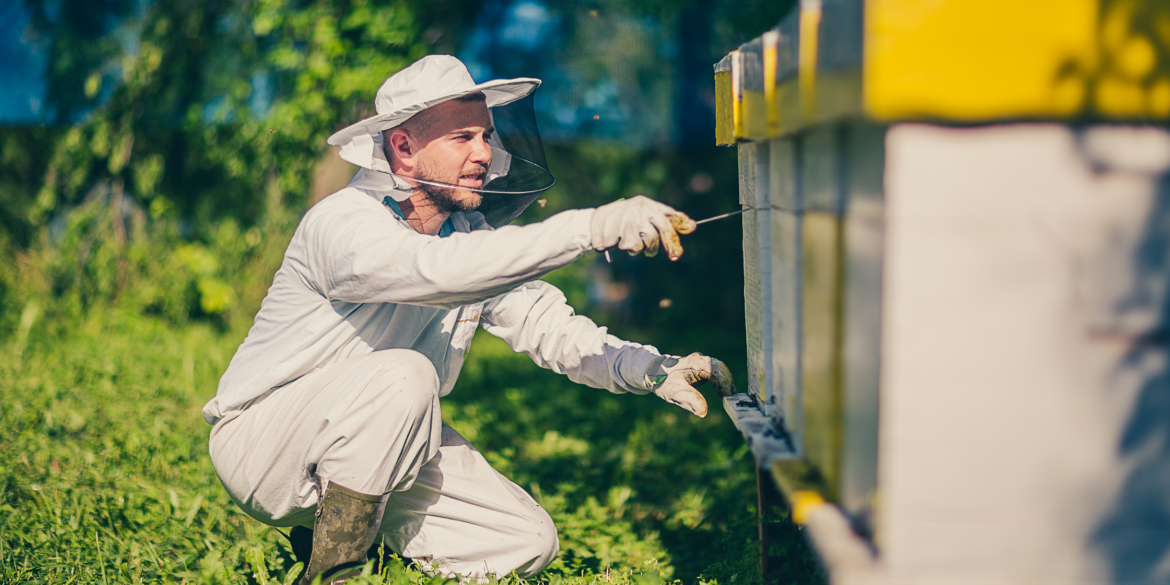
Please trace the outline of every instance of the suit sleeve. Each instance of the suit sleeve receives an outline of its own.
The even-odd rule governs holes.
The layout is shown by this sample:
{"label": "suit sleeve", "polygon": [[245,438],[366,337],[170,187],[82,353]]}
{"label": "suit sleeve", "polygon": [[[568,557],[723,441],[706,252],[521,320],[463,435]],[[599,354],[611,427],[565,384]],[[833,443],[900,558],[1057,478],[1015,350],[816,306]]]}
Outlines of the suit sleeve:
{"label": "suit sleeve", "polygon": [[542,281],[527,283],[484,304],[482,325],[486,331],[504,340],[516,351],[527,354],[540,366],[566,375],[574,382],[619,393],[645,394],[651,390],[651,382],[645,379],[649,363],[660,354],[654,347],[623,340],[609,334],[605,327],[599,326],[587,317],[576,315],[563,293],[554,286]]}
{"label": "suit sleeve", "polygon": [[452,234],[443,238],[419,234],[401,224],[376,202],[363,203],[343,202],[330,206],[328,199],[309,212],[290,245],[291,256],[300,259],[298,272],[306,283],[327,299],[355,303],[401,303],[448,308],[484,301],[566,265],[591,250],[589,225],[593,210],[567,210],[539,223]]}

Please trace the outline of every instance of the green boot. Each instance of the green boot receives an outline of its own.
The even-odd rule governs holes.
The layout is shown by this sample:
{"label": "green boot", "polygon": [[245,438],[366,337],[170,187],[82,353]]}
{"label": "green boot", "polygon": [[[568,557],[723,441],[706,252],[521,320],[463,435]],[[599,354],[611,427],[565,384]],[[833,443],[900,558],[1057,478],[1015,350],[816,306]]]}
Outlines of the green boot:
{"label": "green boot", "polygon": [[390,494],[366,495],[349,489],[330,481],[318,504],[312,537],[312,551],[308,565],[298,585],[309,585],[315,576],[320,575],[322,585],[343,583],[350,577],[356,576],[367,559],[366,552],[375,542]]}

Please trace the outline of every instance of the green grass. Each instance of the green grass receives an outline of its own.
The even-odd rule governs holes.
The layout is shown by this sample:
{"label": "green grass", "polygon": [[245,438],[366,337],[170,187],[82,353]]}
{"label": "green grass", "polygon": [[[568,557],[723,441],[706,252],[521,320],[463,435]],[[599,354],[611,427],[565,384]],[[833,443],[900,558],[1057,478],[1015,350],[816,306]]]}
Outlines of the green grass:
{"label": "green grass", "polygon": [[[177,244],[165,224],[151,232],[142,227],[123,250],[110,243],[101,210],[82,210],[56,247],[17,255],[16,269],[0,266],[0,506],[0,583],[284,583],[294,576],[292,554],[281,533],[240,513],[219,484],[206,453],[209,430],[199,413],[248,328],[293,224],[264,227],[270,238],[222,224],[206,244]],[[480,331],[455,391],[442,401],[443,418],[477,446],[497,469],[530,491],[550,513],[559,527],[562,552],[549,570],[532,579],[505,578],[511,583],[754,583],[759,581],[753,458],[708,388],[711,415],[701,420],[652,396],[616,395],[574,384],[512,352],[503,342]],[[676,309],[651,331],[627,330],[597,309],[601,321],[614,321],[616,334],[651,343],[670,353],[698,350],[726,359],[734,370],[742,370],[742,334],[732,327],[690,322],[696,310],[682,291],[663,291],[676,299]],[[788,524],[786,536],[772,545],[791,582],[819,583],[824,579],[797,529]],[[394,560],[369,566],[368,583],[426,583],[434,580]],[[579,263],[549,276],[581,306],[589,267]]]}
{"label": "green grass", "polygon": [[[253,575],[263,572],[282,583],[293,562],[278,532],[248,518],[236,509],[217,481],[205,451],[209,428],[198,414],[240,339],[240,331],[222,332],[204,323],[177,328],[159,320],[112,310],[93,313],[75,327],[43,334],[15,335],[0,348],[0,424],[7,432],[0,449],[0,583],[265,582]],[[445,419],[484,451],[493,465],[535,494],[559,524],[563,552],[551,569],[533,581],[571,583],[717,580],[722,583],[754,581],[754,479],[749,453],[719,411],[701,421],[652,397],[619,396],[571,384],[562,377],[541,370],[494,338],[482,335],[475,342],[461,383],[443,406]],[[392,563],[382,568],[382,578],[396,582],[428,579]]]}

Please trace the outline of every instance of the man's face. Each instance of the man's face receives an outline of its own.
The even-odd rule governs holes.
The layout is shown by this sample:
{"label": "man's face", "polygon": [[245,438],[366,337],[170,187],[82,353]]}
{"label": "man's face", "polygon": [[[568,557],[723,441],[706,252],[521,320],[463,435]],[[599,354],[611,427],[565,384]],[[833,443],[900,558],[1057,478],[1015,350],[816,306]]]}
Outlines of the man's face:
{"label": "man's face", "polygon": [[[440,183],[476,188],[483,187],[492,158],[492,150],[486,142],[494,130],[484,100],[464,101],[451,100],[432,107],[419,115],[425,117],[417,121],[414,139],[413,166],[408,176]],[[465,211],[477,209],[482,201],[481,193],[458,188],[442,187],[420,183],[419,187],[435,205],[444,211]]]}

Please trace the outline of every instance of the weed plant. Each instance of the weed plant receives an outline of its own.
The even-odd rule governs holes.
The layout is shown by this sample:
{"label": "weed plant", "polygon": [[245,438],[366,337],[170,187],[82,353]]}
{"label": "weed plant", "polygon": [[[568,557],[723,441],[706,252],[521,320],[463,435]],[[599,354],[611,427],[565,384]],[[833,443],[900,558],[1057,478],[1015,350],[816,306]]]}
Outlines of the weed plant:
{"label": "weed plant", "polygon": [[[178,225],[162,216],[149,220],[143,212],[125,218],[100,198],[69,213],[56,234],[44,232],[42,244],[22,253],[9,252],[17,261],[0,273],[3,309],[0,313],[0,463],[0,583],[290,583],[298,571],[282,532],[248,518],[231,502],[216,477],[206,452],[209,429],[199,413],[248,328],[297,218],[279,214],[247,231],[227,222],[203,229],[203,237],[180,238]],[[546,370],[480,331],[455,391],[442,402],[443,418],[477,446],[497,469],[533,493],[558,523],[562,553],[546,572],[528,581],[509,575],[505,583],[752,583],[758,581],[754,468],[745,443],[718,409],[718,398],[708,391],[712,415],[700,420],[651,396],[616,395],[576,385]],[[370,563],[357,583],[426,583],[439,582],[390,554]],[[822,578],[798,534],[777,550],[798,582],[816,582]],[[581,262],[548,277],[566,290],[584,290],[589,264]],[[616,333],[655,343],[652,333],[621,330]],[[692,340],[665,340],[665,351]]]}
{"label": "weed plant", "polygon": [[[479,4],[456,1],[403,2],[160,0],[94,3],[34,22],[30,35],[52,41],[48,110],[58,112],[60,126],[0,131],[0,429],[0,583],[288,583],[297,573],[282,533],[249,519],[229,500],[210,466],[202,408],[250,325],[297,220],[296,212],[314,187],[325,140],[334,130],[371,114],[369,100],[386,75],[426,53],[455,52]],[[651,396],[610,395],[541,370],[488,335],[477,336],[455,391],[442,402],[444,419],[483,451],[491,463],[541,500],[559,526],[562,553],[549,570],[529,581],[508,577],[509,583],[757,583],[756,503],[752,458],[710,391],[711,414],[702,421]],[[616,257],[612,265],[584,259],[548,276],[578,309],[624,337],[650,343],[671,354],[703,351],[745,372],[738,227],[728,222],[704,225],[679,262]],[[736,208],[735,150],[631,151],[618,143],[549,144],[548,157],[560,180],[527,214],[530,221],[569,207],[590,207],[643,192],[701,218]],[[712,28],[742,35],[729,48],[771,26],[788,1],[716,11]],[[822,579],[796,532],[775,546],[796,583]],[[391,556],[368,565],[367,583],[424,583],[432,579]],[[122,19],[135,40],[133,53],[101,29]],[[668,2],[649,9],[668,18],[680,7]],[[266,105],[261,87],[275,88]]]}

